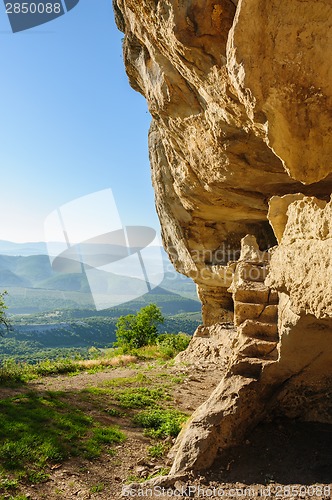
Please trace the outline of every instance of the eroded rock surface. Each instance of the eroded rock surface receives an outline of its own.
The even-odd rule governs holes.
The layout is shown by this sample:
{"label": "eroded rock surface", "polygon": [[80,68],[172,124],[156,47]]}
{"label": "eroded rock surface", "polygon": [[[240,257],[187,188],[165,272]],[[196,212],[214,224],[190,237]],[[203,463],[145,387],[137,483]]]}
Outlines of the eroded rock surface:
{"label": "eroded rock surface", "polygon": [[[324,63],[306,48],[306,55],[299,59],[299,43],[305,33],[312,33],[313,43],[326,47],[330,23],[327,2],[319,2],[319,16],[316,2],[291,1],[282,6],[276,0],[271,2],[247,0],[238,3],[228,0],[189,0],[178,2],[167,0],[113,0],[119,28],[124,32],[124,58],[131,85],[146,97],[152,118],[149,141],[152,173],[157,209],[161,222],[164,242],[177,269],[205,286],[230,286],[230,278],[221,266],[238,257],[241,238],[248,234],[255,235],[261,248],[267,248],[276,242],[266,217],[270,196],[299,192],[330,197],[332,178],[320,180],[331,172],[331,163],[325,165],[321,174],[312,177],[305,165],[315,155],[314,171],[318,162],[322,166],[322,155],[330,156],[329,129],[312,129],[311,122],[305,123],[306,116],[315,116],[320,121],[331,113],[328,73],[330,69],[329,58]],[[293,129],[303,136],[297,148],[303,156],[302,168],[292,156],[282,157],[272,138],[280,132],[280,123],[273,114],[273,96],[280,95],[283,108],[296,95],[296,114],[292,107],[283,119],[289,131]],[[328,94],[328,98],[315,97],[313,89],[306,97],[303,80],[306,72],[314,78],[318,71],[320,77],[308,84],[320,89],[318,93]],[[303,182],[319,181],[317,185],[305,187],[287,174],[301,168],[301,174],[293,176]],[[290,132],[284,132],[286,138],[280,141],[292,151],[295,144],[290,139]],[[283,23],[289,9],[291,23]],[[304,147],[303,142],[309,133],[311,142]],[[324,102],[324,113],[316,107]],[[280,81],[282,65],[286,68]],[[326,85],[319,85],[326,76]],[[327,152],[321,147],[328,144]],[[299,80],[299,70],[304,74]]]}
{"label": "eroded rock surface", "polygon": [[332,149],[331,132],[332,84],[332,4],[326,0],[313,1],[293,0],[282,2],[275,0],[241,0],[238,5],[237,14],[228,41],[228,58],[227,65],[231,80],[237,90],[239,98],[244,104],[254,127],[261,129],[265,140],[281,160],[285,168],[293,178],[307,184],[319,181],[332,172],[331,157]]}
{"label": "eroded rock surface", "polygon": [[[213,363],[220,372],[221,381],[208,400],[197,410],[179,437],[173,452],[174,462],[171,473],[175,476],[210,466],[218,450],[237,444],[255,423],[273,410],[304,418],[332,421],[328,397],[331,385],[332,257],[331,252],[332,132],[332,6],[328,0],[291,0],[284,2],[273,0],[113,0],[118,27],[124,32],[124,60],[131,85],[146,97],[152,117],[149,145],[153,184],[164,244],[176,269],[195,280],[202,303],[204,325],[198,329],[188,350],[180,359],[197,363]],[[235,312],[235,329],[221,324],[233,317]]]}
{"label": "eroded rock surface", "polygon": [[[290,296],[292,311],[297,314],[310,314],[319,319],[332,318],[332,200],[328,203],[314,198],[303,197],[302,199],[291,203],[285,212],[287,221],[284,228],[280,244],[274,252],[271,262],[271,272],[268,281],[270,285]],[[285,199],[271,199],[272,204],[283,204]],[[274,225],[274,216],[270,222]]]}

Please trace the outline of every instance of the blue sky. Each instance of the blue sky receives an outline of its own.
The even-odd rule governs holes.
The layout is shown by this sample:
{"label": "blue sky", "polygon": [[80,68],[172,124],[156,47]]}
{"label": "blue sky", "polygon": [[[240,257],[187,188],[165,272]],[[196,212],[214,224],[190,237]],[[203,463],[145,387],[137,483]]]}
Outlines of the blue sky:
{"label": "blue sky", "polygon": [[4,5],[0,3],[0,54],[1,76],[0,112],[0,156],[1,178],[0,215],[0,239],[15,241],[38,241],[43,239],[43,223],[48,214],[58,207],[79,197],[111,187],[124,225],[149,225],[158,229],[158,220],[155,213],[147,146],[147,136],[150,118],[144,98],[130,88],[124,70],[121,48],[122,35],[115,26],[111,0],[81,0],[75,8],[63,16],[40,27],[15,34],[11,32]]}

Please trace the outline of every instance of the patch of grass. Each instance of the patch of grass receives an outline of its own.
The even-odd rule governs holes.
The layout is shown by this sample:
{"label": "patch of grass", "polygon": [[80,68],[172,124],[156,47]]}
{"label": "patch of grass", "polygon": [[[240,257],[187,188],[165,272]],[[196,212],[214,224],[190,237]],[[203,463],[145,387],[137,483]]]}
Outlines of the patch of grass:
{"label": "patch of grass", "polygon": [[[83,457],[90,459],[94,459],[99,457],[102,451],[103,446],[107,445],[111,445],[115,443],[123,442],[126,438],[125,434],[116,427],[108,427],[96,426],[92,431],[92,435],[89,439],[84,442],[82,448],[81,446]],[[115,450],[108,449],[109,454],[113,454]]]}
{"label": "patch of grass", "polygon": [[14,490],[18,488],[18,481],[19,480],[6,477],[2,477],[1,479],[0,477],[0,489],[7,491],[10,490]]}
{"label": "patch of grass", "polygon": [[[95,401],[98,401],[98,405],[104,405],[106,401],[104,396],[107,396],[107,403],[111,406],[110,408],[104,407],[103,411],[114,417],[123,417],[125,414],[119,410],[119,407],[125,409],[140,409],[152,407],[156,407],[160,401],[170,400],[171,398],[167,391],[167,387],[172,387],[172,384],[167,384],[163,381],[155,380],[142,373],[140,373],[132,377],[120,377],[104,382],[103,387],[87,387],[80,392],[82,400],[89,401],[85,398],[85,394],[96,396]],[[136,386],[144,382],[150,385],[147,386]]]}
{"label": "patch of grass", "polygon": [[125,435],[116,427],[103,427],[79,410],[60,399],[60,395],[56,393],[48,393],[42,396],[35,393],[29,393],[0,401],[0,465],[5,473],[9,472],[14,475],[13,479],[3,478],[0,482],[0,492],[7,490],[16,477],[34,484],[46,480],[48,468],[51,464],[61,462],[71,456],[84,456],[88,458],[97,458],[105,447],[124,441]]}
{"label": "patch of grass", "polygon": [[185,350],[188,346],[191,339],[191,336],[184,333],[174,334],[166,334],[159,334],[156,339],[155,344],[151,344],[138,348],[129,348],[128,353],[135,355],[139,359],[146,360],[150,360],[150,359],[163,361],[172,359],[181,351]]}
{"label": "patch of grass", "polygon": [[138,359],[145,360],[153,360],[157,359],[161,357],[160,349],[158,345],[147,345],[136,349],[132,349],[130,352],[138,357]]}
{"label": "patch of grass", "polygon": [[115,351],[112,356],[108,357],[104,355],[97,359],[85,360],[79,360],[75,362],[80,370],[90,370],[88,371],[97,370],[102,370],[106,367],[114,367],[125,366],[136,362],[138,358],[134,355],[130,354],[122,354],[116,351]]}
{"label": "patch of grass", "polygon": [[119,409],[113,408],[108,408],[104,410],[109,416],[118,417],[124,416],[123,415],[123,413],[118,410]]}
{"label": "patch of grass", "polygon": [[169,474],[170,470],[170,468],[168,467],[164,467],[157,472],[149,475],[146,479],[147,480],[149,480],[159,476],[164,476]]}
{"label": "patch of grass", "polygon": [[121,431],[116,427],[97,427],[93,429],[93,437],[96,442],[100,444],[110,444],[123,442],[126,438],[123,432]]}
{"label": "patch of grass", "polygon": [[146,478],[138,476],[139,475],[130,475],[126,478],[128,479],[124,482],[127,484],[134,483],[141,483],[147,480],[146,479]]}
{"label": "patch of grass", "polygon": [[91,460],[96,459],[100,456],[102,450],[100,445],[97,443],[92,439],[88,439],[85,443],[84,445],[84,449],[82,451],[82,456],[87,459]]}
{"label": "patch of grass", "polygon": [[114,398],[119,402],[119,406],[126,408],[141,408],[155,406],[156,402],[162,399],[167,399],[167,394],[161,388],[153,389],[145,387],[138,387],[140,388],[126,389],[114,395]]}
{"label": "patch of grass", "polygon": [[139,384],[140,383],[145,383],[149,381],[149,379],[144,373],[140,373],[132,377],[120,377],[112,379],[109,380],[104,383],[105,386],[116,387],[127,385]]}
{"label": "patch of grass", "polygon": [[22,495],[8,496],[9,495],[2,496],[1,494],[0,499],[1,500],[28,500],[28,498],[26,495]]}
{"label": "patch of grass", "polygon": [[157,359],[156,364],[159,366],[167,366],[167,365],[169,361],[170,360],[164,359]]}
{"label": "patch of grass", "polygon": [[30,483],[35,484],[41,483],[47,481],[49,478],[49,474],[39,470],[29,470],[26,475],[26,478]]}
{"label": "patch of grass", "polygon": [[155,369],[155,365],[154,363],[150,363],[150,364],[146,366],[145,370],[147,371],[151,371]]}
{"label": "patch of grass", "polygon": [[103,483],[99,483],[95,485],[90,488],[90,492],[93,493],[97,493],[101,492],[105,489],[105,485]]}
{"label": "patch of grass", "polygon": [[111,389],[97,387],[87,387],[81,391],[82,394],[86,393],[94,395],[113,395],[115,390]]}
{"label": "patch of grass", "polygon": [[0,368],[0,381],[1,385],[20,383],[25,382],[27,378],[27,373],[28,371],[25,364],[17,363],[12,359],[7,359],[1,363]]}
{"label": "patch of grass", "polygon": [[148,449],[148,455],[154,458],[161,458],[164,454],[166,450],[166,448],[164,444],[162,443],[158,443],[158,444],[150,446]]}
{"label": "patch of grass", "polygon": [[187,420],[188,416],[176,410],[167,410],[158,408],[156,409],[151,409],[143,411],[134,416],[134,422],[145,429],[147,435],[156,438],[165,438],[168,436],[176,437],[179,433],[182,427],[183,423]]}
{"label": "patch of grass", "polygon": [[179,384],[183,383],[184,379],[185,379],[185,375],[179,375],[181,376],[172,377],[170,378],[170,382],[174,384]]}
{"label": "patch of grass", "polygon": [[131,364],[137,361],[137,357],[131,354],[123,355],[115,351],[111,357],[107,357],[103,355],[97,359],[80,360],[69,358],[61,358],[54,360],[45,360],[35,364],[21,363],[11,359],[7,359],[0,364],[0,384],[5,385],[9,385],[21,383],[25,383],[40,377],[65,374],[72,376],[79,374],[82,371],[88,371],[88,373],[95,373],[108,367],[112,368]]}

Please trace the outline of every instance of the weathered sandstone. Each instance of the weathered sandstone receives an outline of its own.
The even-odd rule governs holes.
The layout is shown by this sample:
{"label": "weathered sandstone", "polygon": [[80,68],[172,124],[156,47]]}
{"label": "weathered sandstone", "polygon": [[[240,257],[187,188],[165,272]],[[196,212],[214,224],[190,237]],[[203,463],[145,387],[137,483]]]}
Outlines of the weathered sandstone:
{"label": "weathered sandstone", "polygon": [[[269,85],[269,92],[274,95],[277,78],[274,73],[265,81],[275,60],[273,39],[279,40],[281,55],[288,50],[286,64],[298,57],[298,45],[289,46],[287,38],[277,36],[286,13],[279,6],[280,2],[268,2],[271,6],[270,23],[266,24],[269,8],[262,9],[257,1],[239,2],[238,7],[231,0],[195,0],[182,2],[137,0],[116,0],[114,4],[118,26],[125,32],[124,55],[127,71],[132,86],[145,95],[153,118],[149,140],[153,182],[155,190],[157,210],[161,221],[164,241],[178,270],[207,285],[221,286],[220,271],[211,267],[225,264],[231,253],[239,250],[241,238],[247,234],[254,234],[263,249],[275,243],[274,236],[266,219],[268,199],[272,196],[300,192],[328,197],[331,191],[332,177],[307,188],[290,178],[287,172],[299,168],[289,160],[287,164],[269,146],[271,140],[268,136],[280,130],[280,124],[259,111],[253,116],[252,105],[243,95],[251,92],[242,90],[252,69],[252,61],[257,57],[254,74],[256,94],[251,97],[255,103],[267,90],[259,88],[259,84]],[[322,161],[322,136],[328,144],[327,129],[321,134],[317,132],[315,148],[316,164]],[[247,75],[246,59],[248,51],[265,47],[261,41],[263,36],[272,40],[266,47],[265,53],[248,55],[250,62]],[[291,112],[287,127],[305,130],[302,119],[298,124],[299,115]],[[319,38],[321,31],[327,32],[327,18],[315,23],[320,32],[314,36],[325,46],[326,36]],[[287,86],[297,89],[298,72],[288,72]],[[306,18],[297,21],[298,25],[306,25],[317,5],[313,1]],[[313,63],[311,54],[304,60],[316,68],[320,67],[320,61]],[[291,1],[290,11],[294,13],[302,1]],[[314,100],[302,101],[304,115]],[[292,34],[300,26],[286,25]],[[324,100],[324,114],[332,111]],[[237,59],[241,59],[241,70],[235,68]],[[323,67],[328,71],[330,67],[328,60]],[[239,72],[243,77],[239,84]],[[306,181],[301,174],[298,179]]]}
{"label": "weathered sandstone", "polygon": [[[176,268],[196,281],[202,303],[204,325],[198,329],[188,349],[180,359],[195,363],[213,363],[220,372],[220,383],[205,403],[198,408],[181,433],[173,450],[172,476],[209,467],[218,451],[238,443],[256,422],[272,412],[327,422],[332,420],[328,397],[331,385],[332,290],[331,286],[332,268],[331,194],[332,190],[332,4],[327,0],[291,0],[284,2],[273,0],[113,0],[118,27],[124,32],[124,60],[131,85],[146,97],[152,118],[149,145],[153,184],[164,244]],[[221,324],[234,316],[235,325],[232,329]]]}

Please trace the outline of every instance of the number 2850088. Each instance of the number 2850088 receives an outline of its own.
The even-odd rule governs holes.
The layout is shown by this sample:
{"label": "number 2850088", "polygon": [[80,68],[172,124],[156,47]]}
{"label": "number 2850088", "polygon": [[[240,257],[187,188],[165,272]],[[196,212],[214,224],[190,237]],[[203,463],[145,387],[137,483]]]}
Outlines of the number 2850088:
{"label": "number 2850088", "polygon": [[50,3],[26,2],[20,3],[16,2],[14,3],[6,3],[6,13],[9,14],[54,14],[61,14],[61,3]]}
{"label": "number 2850088", "polygon": [[275,496],[276,497],[284,499],[286,497],[290,496],[297,497],[299,496],[307,498],[314,497],[326,498],[330,498],[331,490],[331,485],[307,485],[309,486],[304,485],[300,486],[276,485]]}

